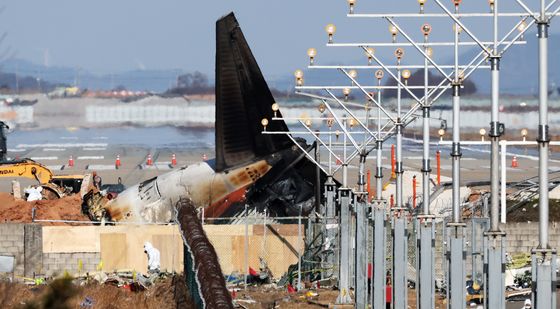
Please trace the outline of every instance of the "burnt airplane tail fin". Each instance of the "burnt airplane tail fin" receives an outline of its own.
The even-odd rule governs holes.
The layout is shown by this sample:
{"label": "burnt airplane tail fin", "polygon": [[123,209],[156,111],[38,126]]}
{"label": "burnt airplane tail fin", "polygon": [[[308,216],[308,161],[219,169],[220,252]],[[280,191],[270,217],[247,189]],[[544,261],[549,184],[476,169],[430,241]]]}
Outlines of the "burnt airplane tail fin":
{"label": "burnt airplane tail fin", "polygon": [[[215,71],[216,115],[216,155],[215,170],[219,172],[289,147],[293,142],[285,135],[270,135],[262,134],[263,128],[260,121],[264,118],[269,119],[268,131],[289,131],[284,121],[272,121],[273,113],[271,106],[275,101],[233,13],[231,13],[216,21],[216,67]],[[276,117],[282,117],[278,111]]]}

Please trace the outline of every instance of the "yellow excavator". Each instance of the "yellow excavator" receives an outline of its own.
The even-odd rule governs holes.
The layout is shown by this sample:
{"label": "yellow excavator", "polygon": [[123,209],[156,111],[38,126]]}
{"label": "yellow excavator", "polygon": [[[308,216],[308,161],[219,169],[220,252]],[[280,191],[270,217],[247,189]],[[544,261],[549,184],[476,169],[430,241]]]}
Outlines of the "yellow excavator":
{"label": "yellow excavator", "polygon": [[37,180],[43,190],[42,194],[45,199],[56,199],[68,194],[77,193],[81,192],[83,187],[87,191],[87,187],[91,184],[90,175],[54,175],[50,169],[40,163],[28,158],[13,160],[7,160],[7,154],[6,131],[9,127],[4,122],[0,121],[0,178],[18,178],[22,177]]}

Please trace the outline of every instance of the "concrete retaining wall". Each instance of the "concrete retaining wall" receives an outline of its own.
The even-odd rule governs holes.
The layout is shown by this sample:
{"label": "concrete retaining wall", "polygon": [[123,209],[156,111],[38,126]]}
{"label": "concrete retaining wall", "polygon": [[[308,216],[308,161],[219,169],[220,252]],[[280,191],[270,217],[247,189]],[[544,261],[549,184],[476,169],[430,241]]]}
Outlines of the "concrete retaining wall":
{"label": "concrete retaining wall", "polygon": [[25,265],[24,262],[24,224],[14,224],[6,223],[4,224],[0,224],[0,255],[13,256],[15,259],[15,267],[14,272],[16,276],[24,276]]}
{"label": "concrete retaining wall", "polygon": [[[102,254],[100,237],[103,233],[98,232],[85,233],[89,228],[93,231],[106,229],[108,234],[114,232],[137,234],[136,230],[129,227],[45,227],[35,224],[21,224],[5,223],[0,225],[0,255],[13,256],[15,260],[14,274],[18,276],[32,277],[36,274],[51,276],[61,274],[66,271],[74,274],[95,271],[100,262],[104,260],[105,268],[110,269],[107,265],[111,264],[108,258],[103,259]],[[245,264],[240,262],[242,250],[232,250],[234,246],[230,238],[235,236],[235,243],[244,244],[243,240],[244,226],[215,226],[209,225],[204,228],[216,247],[224,272],[239,271]],[[529,223],[511,223],[504,226],[507,236],[507,252],[512,255],[518,253],[527,253],[538,244],[538,221]],[[442,234],[442,223],[437,223],[436,228],[436,241],[435,272],[438,277],[443,276],[444,271],[442,245],[444,241]],[[560,248],[560,223],[550,223],[550,246],[554,248]],[[272,247],[267,249],[269,263],[274,264],[290,255],[279,255],[271,248],[278,246],[270,236],[266,244]],[[257,253],[251,255],[250,265],[258,268],[258,258],[262,242],[262,236],[250,234],[254,238],[250,246],[259,249]],[[472,250],[471,229],[468,225],[466,250],[467,258],[467,273],[471,268],[471,254]],[[138,265],[145,265],[144,257],[141,247],[144,241],[139,241],[139,247],[132,250],[141,260]],[[157,236],[161,238],[162,231],[165,227],[153,227]],[[162,246],[161,250],[173,251],[174,240],[168,246]],[[296,242],[291,234],[285,231],[281,233],[292,242]],[[243,232],[236,236],[231,231],[237,228]],[[157,238],[152,240],[164,244],[166,239]],[[477,237],[476,243],[481,246],[481,238]],[[226,240],[223,235],[224,229],[228,231]],[[73,234],[77,234],[72,241],[68,241]],[[131,266],[131,261],[127,260],[127,264],[122,266]],[[276,270],[278,274],[283,272],[284,268]],[[57,229],[62,229],[57,234],[52,232]],[[413,243],[409,243],[409,248],[413,249]],[[82,266],[80,272],[79,265],[81,260]],[[124,248],[130,246],[123,243]],[[286,261],[287,265],[294,261]],[[75,248],[69,248],[73,243]],[[150,239],[146,236],[141,239]],[[271,257],[278,255],[277,259]],[[174,227],[166,227],[175,230]]]}
{"label": "concrete retaining wall", "polygon": [[[538,244],[539,226],[538,222],[533,222],[529,223],[512,223],[505,225],[505,230],[507,234],[507,244],[508,252],[515,253],[530,253],[531,249],[535,248]],[[549,225],[549,245],[553,248],[560,248],[560,223],[554,222]]]}
{"label": "concrete retaining wall", "polygon": [[[95,253],[85,252],[83,253],[47,253],[43,254],[43,268],[45,276],[55,276],[67,271],[72,274],[83,273],[95,271],[101,260],[100,253]],[[80,260],[82,263],[81,271],[79,268]]]}

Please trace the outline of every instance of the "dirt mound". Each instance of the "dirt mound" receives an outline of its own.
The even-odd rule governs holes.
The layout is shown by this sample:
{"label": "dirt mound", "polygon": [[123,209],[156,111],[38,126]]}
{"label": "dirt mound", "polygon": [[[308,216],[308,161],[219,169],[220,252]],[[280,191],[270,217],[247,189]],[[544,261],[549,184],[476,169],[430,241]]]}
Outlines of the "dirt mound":
{"label": "dirt mound", "polygon": [[[520,203],[513,201],[508,201],[508,207],[516,204],[516,209],[507,215],[508,222],[539,222],[539,199],[533,199]],[[560,222],[560,200],[549,199],[549,222]]]}
{"label": "dirt mound", "polygon": [[[131,292],[119,287],[108,285],[93,284],[82,286],[73,285],[68,287],[71,291],[56,291],[53,284],[38,286],[27,286],[23,284],[7,283],[0,283],[0,308],[42,308],[51,301],[53,297],[63,292],[65,292],[68,299],[62,304],[56,308],[80,308],[81,306],[87,308],[176,308],[174,296],[173,278],[167,278],[144,291],[138,292]],[[88,303],[92,306],[83,306]]]}
{"label": "dirt mound", "polygon": [[[13,223],[28,223],[32,222],[32,209],[35,208],[35,219],[44,220],[66,220],[89,221],[89,218],[81,212],[81,205],[82,201],[79,195],[76,194],[55,200],[44,200],[31,202],[14,200],[13,196],[7,193],[0,193],[0,223],[12,222]],[[64,225],[67,223],[42,223],[46,225]]]}

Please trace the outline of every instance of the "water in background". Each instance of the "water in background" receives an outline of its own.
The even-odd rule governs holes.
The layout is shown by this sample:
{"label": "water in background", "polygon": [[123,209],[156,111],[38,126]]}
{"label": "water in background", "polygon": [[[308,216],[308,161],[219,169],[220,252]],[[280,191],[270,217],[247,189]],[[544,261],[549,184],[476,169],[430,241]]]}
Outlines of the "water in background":
{"label": "water in background", "polygon": [[19,145],[61,143],[105,143],[109,145],[115,145],[138,146],[159,148],[168,147],[192,149],[214,147],[214,128],[193,128],[185,129],[168,126],[161,127],[130,127],[108,128],[80,129],[66,130],[68,129],[54,129],[31,131],[25,131],[15,130],[8,134],[8,148],[15,148]]}

